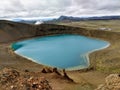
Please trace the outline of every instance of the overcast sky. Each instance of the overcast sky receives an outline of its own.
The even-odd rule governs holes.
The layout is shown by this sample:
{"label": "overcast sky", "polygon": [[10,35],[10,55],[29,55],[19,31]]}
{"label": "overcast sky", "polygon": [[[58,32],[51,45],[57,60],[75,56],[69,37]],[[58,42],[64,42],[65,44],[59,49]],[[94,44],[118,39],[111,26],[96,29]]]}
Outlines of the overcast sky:
{"label": "overcast sky", "polygon": [[81,16],[98,15],[120,15],[120,0],[2,0],[0,3],[0,18],[5,17],[9,18],[16,17],[57,17],[62,15],[77,16]]}

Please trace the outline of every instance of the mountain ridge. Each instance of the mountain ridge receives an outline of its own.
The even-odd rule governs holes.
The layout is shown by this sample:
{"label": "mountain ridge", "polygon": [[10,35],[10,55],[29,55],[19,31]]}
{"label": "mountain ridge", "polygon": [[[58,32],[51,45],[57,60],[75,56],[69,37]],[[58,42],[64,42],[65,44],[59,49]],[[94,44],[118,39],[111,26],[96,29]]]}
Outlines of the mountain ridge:
{"label": "mountain ridge", "polygon": [[45,19],[38,19],[40,18],[36,19],[30,19],[32,20],[28,19],[30,20],[24,19],[13,19],[10,21],[23,23],[30,24],[36,24],[36,22],[41,21],[43,23],[48,23],[61,22],[66,22],[79,21],[83,21],[96,20],[120,20],[120,15],[106,16],[96,16],[84,17],[80,17],[68,16],[62,15],[57,18],[47,19],[49,20]]}
{"label": "mountain ridge", "polygon": [[85,17],[79,17],[69,16],[65,16],[63,15],[59,17],[59,18],[51,20],[52,21],[46,21],[46,23],[50,23],[59,22],[68,22],[79,21],[83,21],[96,20],[120,20],[120,16],[119,15],[113,16],[99,16]]}

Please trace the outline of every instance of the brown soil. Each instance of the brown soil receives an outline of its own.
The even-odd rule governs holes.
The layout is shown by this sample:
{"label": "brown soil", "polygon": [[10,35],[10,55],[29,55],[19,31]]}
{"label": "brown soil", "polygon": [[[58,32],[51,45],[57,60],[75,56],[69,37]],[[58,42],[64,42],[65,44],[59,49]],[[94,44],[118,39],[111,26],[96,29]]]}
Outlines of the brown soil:
{"label": "brown soil", "polygon": [[[45,24],[36,26],[18,23],[11,22],[7,21],[0,21],[0,70],[1,70],[6,67],[9,68],[15,69],[21,72],[23,72],[27,71],[31,72],[35,75],[38,75],[46,77],[49,82],[54,90],[92,90],[98,86],[99,84],[103,83],[105,78],[109,73],[113,73],[120,72],[120,67],[119,69],[120,63],[119,64],[120,58],[120,46],[119,48],[120,42],[119,43],[120,37],[120,33],[104,31],[88,30],[84,28],[79,28],[66,26],[54,25]],[[74,80],[74,83],[67,80],[61,76],[55,74],[57,73],[41,73],[41,72],[44,67],[43,65],[38,64],[20,56],[16,55],[10,47],[11,43],[12,43],[15,41],[26,39],[39,36],[49,35],[53,35],[56,34],[78,34],[101,39],[109,41],[111,44],[111,46],[103,50],[97,51],[91,54],[90,55],[90,64],[91,64],[89,68],[93,68],[92,69],[88,69],[75,71],[67,71],[68,76],[73,80]],[[63,74],[62,71],[59,70],[60,73]],[[35,73],[40,72],[37,74]]]}

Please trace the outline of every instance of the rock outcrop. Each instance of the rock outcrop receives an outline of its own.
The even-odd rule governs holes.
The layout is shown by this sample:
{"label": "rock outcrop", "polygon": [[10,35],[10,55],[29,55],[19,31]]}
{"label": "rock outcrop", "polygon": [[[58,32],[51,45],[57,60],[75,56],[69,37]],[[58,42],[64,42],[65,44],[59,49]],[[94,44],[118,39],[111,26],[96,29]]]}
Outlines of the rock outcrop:
{"label": "rock outcrop", "polygon": [[67,80],[67,81],[75,83],[73,79],[70,78],[64,68],[63,71],[63,75],[61,74],[57,68],[49,68],[45,67],[47,68],[43,68],[41,72],[44,73],[54,73],[59,76],[65,80]]}
{"label": "rock outcrop", "polygon": [[94,90],[120,90],[120,75],[118,74],[112,74],[110,75],[107,77],[106,77],[105,82],[106,83],[101,85],[96,89]]}
{"label": "rock outcrop", "polygon": [[1,86],[0,90],[52,90],[52,88],[49,84],[48,80],[45,79],[45,77],[35,77],[34,75],[32,76],[33,75],[22,74],[16,70],[7,68],[5,68],[1,71],[0,72],[0,88]]}

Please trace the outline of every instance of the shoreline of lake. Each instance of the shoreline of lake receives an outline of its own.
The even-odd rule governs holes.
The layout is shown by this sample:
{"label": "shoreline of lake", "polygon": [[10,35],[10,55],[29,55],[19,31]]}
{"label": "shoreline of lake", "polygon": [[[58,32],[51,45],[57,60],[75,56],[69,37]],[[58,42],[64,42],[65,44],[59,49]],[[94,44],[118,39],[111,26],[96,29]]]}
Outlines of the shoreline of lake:
{"label": "shoreline of lake", "polygon": [[[84,87],[86,84],[88,88],[85,90],[89,90],[89,88],[88,86],[93,87],[91,90],[95,89],[97,86],[104,82],[105,77],[109,75],[111,73],[119,73],[120,71],[120,67],[119,69],[120,63],[120,52],[119,54],[120,48],[120,34],[119,32],[109,31],[94,30],[91,28],[82,28],[81,26],[77,27],[61,25],[44,24],[33,26],[35,25],[29,25],[20,23],[16,23],[9,21],[1,21],[0,23],[1,29],[1,31],[4,31],[4,33],[0,33],[2,35],[0,39],[0,67],[1,71],[3,68],[10,68],[14,69],[19,70],[23,73],[28,73],[24,71],[27,71],[33,74],[39,73],[38,74],[44,77],[47,77],[55,89],[59,88],[63,90],[67,90],[72,89],[74,90],[76,87],[81,88],[79,87]],[[55,35],[56,34],[76,34],[86,36],[91,38],[109,41],[111,45],[109,47],[99,51],[96,51],[90,54],[89,56],[91,64],[91,69],[82,70],[74,71],[66,71],[66,72],[69,76],[71,78],[77,83],[77,87],[76,84],[72,84],[60,77],[55,75],[55,73],[49,73],[45,74],[41,72],[45,67],[43,65],[32,62],[32,61],[17,55],[14,52],[10,47],[11,43],[23,40],[30,39],[35,37],[51,35]],[[66,87],[70,87],[68,88],[66,89]]]}
{"label": "shoreline of lake", "polygon": [[[74,71],[74,70],[84,70],[84,69],[88,69],[90,67],[90,58],[89,58],[89,55],[92,53],[96,51],[98,51],[104,49],[110,46],[110,43],[108,41],[105,41],[105,40],[100,40],[101,39],[91,38],[91,39],[99,40],[104,42],[109,43],[105,46],[98,49],[95,49],[87,52],[87,53],[84,54],[83,56],[84,56],[84,58],[87,58],[85,59],[86,60],[86,62],[88,65],[87,66],[84,66],[84,65],[77,65],[77,66],[74,66],[69,68],[65,68],[67,71]],[[54,68],[54,66],[51,65],[48,65],[48,64],[43,64],[37,61],[38,61],[27,56],[20,54],[15,51],[14,51],[16,55],[16,54],[20,56],[34,62],[40,64],[40,65],[46,66],[46,67],[51,67],[51,68]],[[14,43],[13,44],[11,44],[11,46],[10,46],[12,49],[15,50],[15,48],[13,47]],[[37,39],[36,38],[33,38],[31,40]],[[89,37],[81,36],[87,38]],[[62,69],[57,67],[59,69],[61,70]],[[38,37],[38,38],[42,38],[42,37]],[[74,34],[71,34],[71,35],[74,35]],[[51,35],[51,36],[54,36],[54,35]],[[22,44],[19,44],[22,45]],[[19,49],[19,47],[18,48]],[[65,34],[64,34],[65,35]],[[67,34],[66,35],[67,35]],[[61,35],[60,35],[61,36]],[[47,36],[48,37],[48,36]],[[29,39],[30,40],[30,39]],[[19,45],[18,45],[19,46]],[[87,62],[88,62],[88,63]]]}

